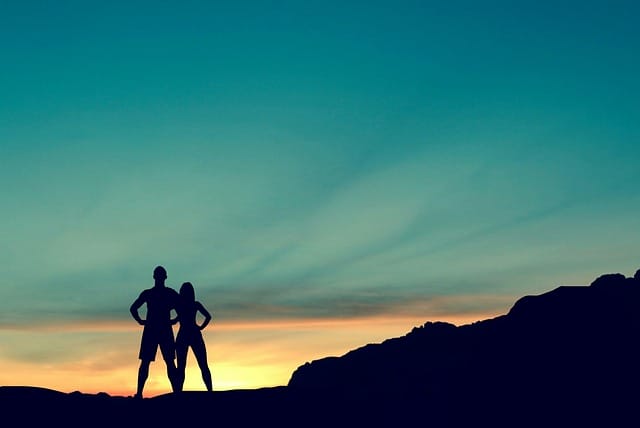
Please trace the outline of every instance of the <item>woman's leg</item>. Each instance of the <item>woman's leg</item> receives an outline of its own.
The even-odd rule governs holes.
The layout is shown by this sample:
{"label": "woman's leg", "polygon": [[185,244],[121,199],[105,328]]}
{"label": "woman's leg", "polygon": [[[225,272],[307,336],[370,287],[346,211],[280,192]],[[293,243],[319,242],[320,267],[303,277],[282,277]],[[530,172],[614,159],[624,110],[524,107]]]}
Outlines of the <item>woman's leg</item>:
{"label": "woman's leg", "polygon": [[183,386],[185,378],[186,363],[187,359],[188,345],[180,337],[176,342],[176,351],[177,365],[176,384],[177,392],[181,392],[183,390]]}
{"label": "woman's leg", "polygon": [[201,334],[193,340],[192,347],[194,354],[201,371],[203,380],[208,391],[212,392],[212,381],[211,374],[210,370],[208,366],[207,355],[205,344]]}

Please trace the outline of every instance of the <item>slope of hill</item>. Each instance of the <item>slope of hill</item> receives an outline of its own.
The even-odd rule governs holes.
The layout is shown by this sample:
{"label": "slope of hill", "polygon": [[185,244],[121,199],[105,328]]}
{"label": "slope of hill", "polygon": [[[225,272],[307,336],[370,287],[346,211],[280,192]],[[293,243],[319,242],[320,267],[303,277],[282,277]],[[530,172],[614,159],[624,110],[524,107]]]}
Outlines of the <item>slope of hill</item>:
{"label": "slope of hill", "polygon": [[441,322],[429,322],[404,336],[365,346],[338,357],[323,358],[301,366],[292,375],[288,387],[301,391],[320,391],[350,395],[386,396],[390,400],[397,400],[401,397],[422,398],[425,403],[437,403],[430,412],[440,414],[440,420],[465,420],[469,415],[460,414],[456,409],[474,410],[477,414],[501,415],[507,419],[532,412],[539,417],[563,416],[576,421],[584,416],[613,417],[627,415],[640,399],[640,274],[631,279],[619,274],[608,274],[598,278],[589,286],[563,286],[541,295],[522,297],[505,315],[459,327]]}

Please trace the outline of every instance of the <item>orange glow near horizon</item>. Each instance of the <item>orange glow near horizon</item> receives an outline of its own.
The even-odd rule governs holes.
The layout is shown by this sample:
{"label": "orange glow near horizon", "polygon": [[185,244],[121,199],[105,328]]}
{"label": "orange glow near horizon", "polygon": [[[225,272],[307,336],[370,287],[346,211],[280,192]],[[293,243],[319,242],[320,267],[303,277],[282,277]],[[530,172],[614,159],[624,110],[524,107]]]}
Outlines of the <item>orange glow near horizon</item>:
{"label": "orange glow near horizon", "polygon": [[[214,382],[214,390],[247,389],[286,385],[295,369],[306,362],[330,356],[337,356],[370,343],[379,343],[389,338],[401,336],[427,321],[422,317],[387,315],[367,318],[264,320],[213,323],[203,332],[207,345],[208,359]],[[43,387],[66,392],[80,391],[87,393],[105,392],[111,395],[128,396],[135,392],[139,360],[137,358],[141,330],[136,324],[124,322],[113,322],[72,324],[52,326],[43,330],[27,329],[0,330],[3,346],[0,356],[3,368],[0,380],[0,385],[23,385]],[[171,392],[165,366],[158,352],[158,359],[152,364],[144,392],[147,397]],[[184,390],[205,390],[197,364],[190,351]],[[483,314],[438,316],[437,320],[460,325],[495,316],[496,312]],[[25,347],[21,354],[4,351],[9,348]],[[56,355],[47,355],[47,349],[55,349]]]}

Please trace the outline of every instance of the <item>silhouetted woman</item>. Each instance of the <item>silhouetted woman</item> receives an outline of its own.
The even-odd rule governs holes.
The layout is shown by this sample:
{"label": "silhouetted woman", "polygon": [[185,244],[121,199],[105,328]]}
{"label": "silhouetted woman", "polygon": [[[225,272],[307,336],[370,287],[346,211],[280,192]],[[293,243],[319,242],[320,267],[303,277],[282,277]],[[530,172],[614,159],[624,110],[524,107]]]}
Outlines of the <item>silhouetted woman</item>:
{"label": "silhouetted woman", "polygon": [[[177,387],[178,391],[182,391],[185,378],[185,373],[188,349],[191,347],[201,371],[203,380],[208,391],[212,391],[212,384],[211,373],[208,365],[206,347],[201,330],[207,326],[211,319],[211,315],[207,310],[200,302],[195,300],[195,292],[193,286],[189,281],[182,284],[179,292],[180,296],[180,302],[178,308],[178,314],[180,325],[176,339],[176,348],[178,379],[178,383]],[[202,324],[198,325],[196,318],[198,310],[204,317]]]}

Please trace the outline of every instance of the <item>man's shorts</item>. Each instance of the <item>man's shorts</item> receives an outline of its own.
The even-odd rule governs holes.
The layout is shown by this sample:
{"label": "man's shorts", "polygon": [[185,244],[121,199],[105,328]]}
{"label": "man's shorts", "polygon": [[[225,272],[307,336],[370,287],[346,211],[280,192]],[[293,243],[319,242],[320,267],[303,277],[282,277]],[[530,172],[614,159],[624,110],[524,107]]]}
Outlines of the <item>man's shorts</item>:
{"label": "man's shorts", "polygon": [[167,360],[171,360],[175,359],[175,346],[173,332],[171,325],[160,327],[146,325],[143,330],[139,355],[139,359],[146,361],[154,361],[156,356],[158,346],[159,346],[164,359]]}

